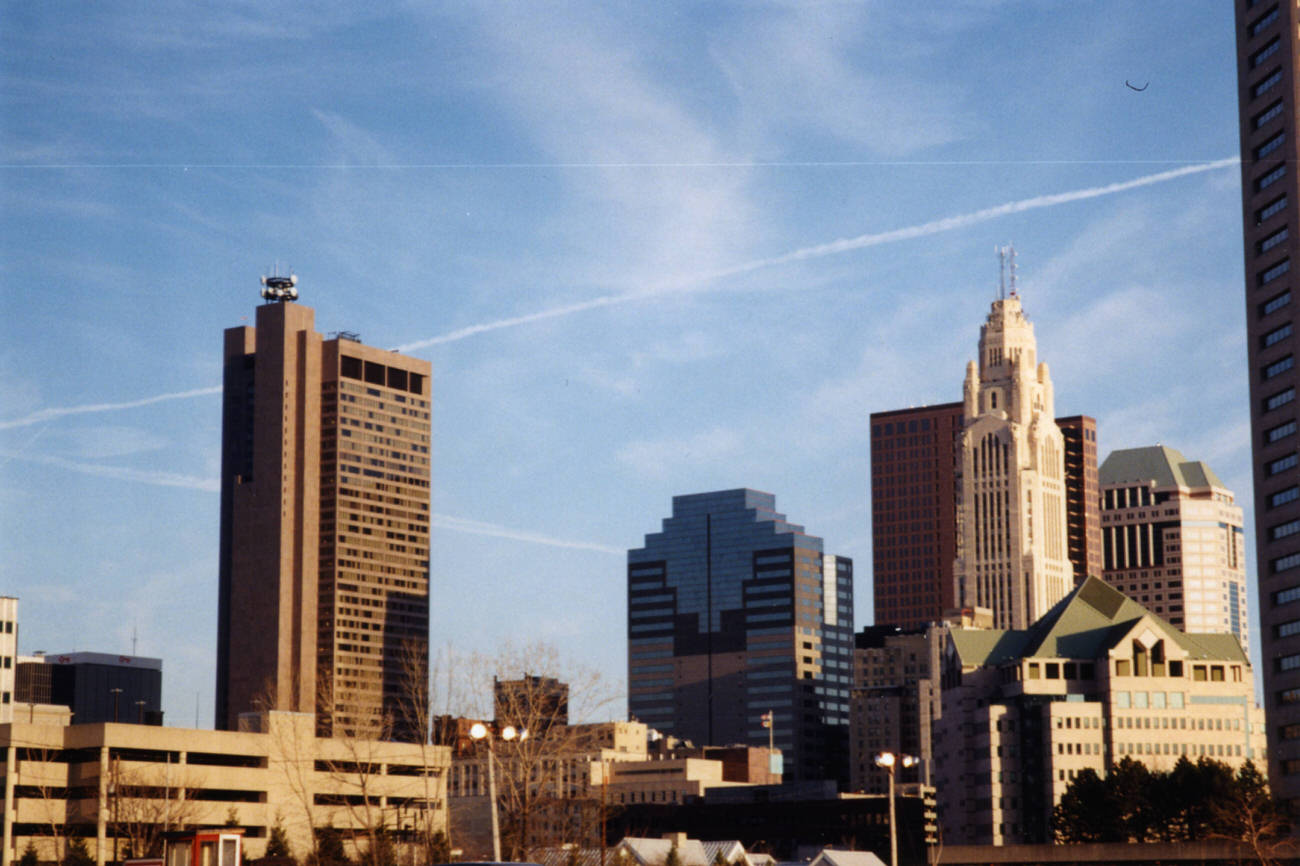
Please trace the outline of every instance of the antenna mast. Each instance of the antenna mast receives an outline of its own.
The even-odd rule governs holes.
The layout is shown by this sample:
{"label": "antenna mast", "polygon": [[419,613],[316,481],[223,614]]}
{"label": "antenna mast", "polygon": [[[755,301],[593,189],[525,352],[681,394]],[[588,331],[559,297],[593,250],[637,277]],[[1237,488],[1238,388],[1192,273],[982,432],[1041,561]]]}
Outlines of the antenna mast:
{"label": "antenna mast", "polygon": [[1013,297],[1017,294],[1017,276],[1016,253],[1012,243],[995,248],[999,258],[999,300],[1005,300],[1008,286],[1008,275],[1010,292]]}

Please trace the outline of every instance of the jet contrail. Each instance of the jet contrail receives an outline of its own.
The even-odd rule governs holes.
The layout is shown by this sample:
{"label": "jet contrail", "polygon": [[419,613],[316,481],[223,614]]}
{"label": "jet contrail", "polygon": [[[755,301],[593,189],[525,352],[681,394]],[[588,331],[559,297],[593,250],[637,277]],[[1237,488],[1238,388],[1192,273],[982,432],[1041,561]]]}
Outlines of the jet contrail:
{"label": "jet contrail", "polygon": [[111,403],[89,404],[80,406],[44,409],[23,417],[0,422],[0,430],[17,428],[72,415],[103,412],[135,408],[160,402],[204,396],[221,393],[221,386],[210,387],[158,395],[120,403]]}
{"label": "jet contrail", "polygon": [[622,556],[626,553],[626,548],[616,548],[598,543],[560,539],[525,530],[519,530],[448,515],[434,513],[432,523],[433,527],[466,533],[527,542],[562,548],[592,551]]}
{"label": "jet contrail", "polygon": [[853,237],[796,249],[780,255],[758,259],[688,277],[665,285],[619,294],[602,296],[586,301],[466,327],[435,337],[398,346],[397,351],[405,352],[440,344],[458,341],[478,334],[571,314],[595,308],[634,302],[675,291],[688,292],[706,291],[709,283],[725,278],[798,261],[808,260],[951,231],[1017,213],[1106,196],[1239,164],[1238,156],[1195,164],[1106,185],[1019,200],[964,214],[947,217],[907,227]]}
{"label": "jet contrail", "polygon": [[[77,473],[156,486],[183,488],[212,493],[220,492],[220,478],[192,476],[162,471],[140,470],[124,467],[77,461],[49,455],[29,455],[18,452],[0,451],[0,459],[7,461],[16,460],[50,466]],[[598,543],[557,538],[528,530],[522,530],[445,514],[433,513],[432,527],[449,531],[512,540],[566,549],[583,550],[622,556],[627,550]]]}
{"label": "jet contrail", "polygon": [[0,452],[0,456],[8,460],[17,460],[51,466],[66,470],[94,476],[158,486],[183,488],[209,492],[217,492],[221,489],[219,479],[184,475],[163,471],[143,470],[100,464],[79,462],[48,455],[35,456],[12,452]]}

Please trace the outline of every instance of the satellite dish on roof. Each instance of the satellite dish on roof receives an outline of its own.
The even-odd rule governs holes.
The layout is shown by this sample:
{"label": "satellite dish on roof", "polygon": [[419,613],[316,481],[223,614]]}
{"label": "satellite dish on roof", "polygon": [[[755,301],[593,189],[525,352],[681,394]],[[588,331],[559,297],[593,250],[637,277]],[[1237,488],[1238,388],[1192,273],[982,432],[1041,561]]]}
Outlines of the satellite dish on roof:
{"label": "satellite dish on roof", "polygon": [[298,278],[292,272],[287,275],[272,274],[262,276],[260,281],[262,286],[261,297],[269,301],[284,302],[297,300],[298,296],[297,286]]}

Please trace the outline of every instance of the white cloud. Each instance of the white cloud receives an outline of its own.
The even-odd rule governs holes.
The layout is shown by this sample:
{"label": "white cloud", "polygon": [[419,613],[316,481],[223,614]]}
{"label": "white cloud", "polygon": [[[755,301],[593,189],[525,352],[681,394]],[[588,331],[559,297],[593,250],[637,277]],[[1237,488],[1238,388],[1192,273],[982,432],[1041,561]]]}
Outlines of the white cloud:
{"label": "white cloud", "polygon": [[960,139],[972,124],[960,91],[925,80],[926,63],[909,64],[905,70],[896,66],[896,57],[879,48],[886,39],[877,38],[869,48],[859,34],[875,34],[872,17],[866,4],[802,4],[752,6],[748,18],[723,32],[712,48],[713,56],[726,73],[739,105],[746,139],[759,148],[773,147],[773,142],[815,134],[863,146],[880,155],[899,156]]}

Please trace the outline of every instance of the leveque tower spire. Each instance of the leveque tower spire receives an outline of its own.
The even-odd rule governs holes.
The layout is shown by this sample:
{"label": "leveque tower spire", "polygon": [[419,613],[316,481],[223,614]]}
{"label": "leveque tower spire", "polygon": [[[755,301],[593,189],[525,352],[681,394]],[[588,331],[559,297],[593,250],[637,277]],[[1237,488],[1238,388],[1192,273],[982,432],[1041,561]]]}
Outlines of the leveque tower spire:
{"label": "leveque tower spire", "polygon": [[1053,388],[1046,363],[1037,362],[1034,328],[1024,315],[1015,283],[1014,264],[1009,294],[1003,284],[980,333],[978,361],[968,362],[964,384],[963,419],[957,458],[958,539],[954,568],[955,596],[960,607],[990,609],[994,628],[1025,629],[1072,589],[1074,581],[1068,549],[1063,435],[1054,420]]}

